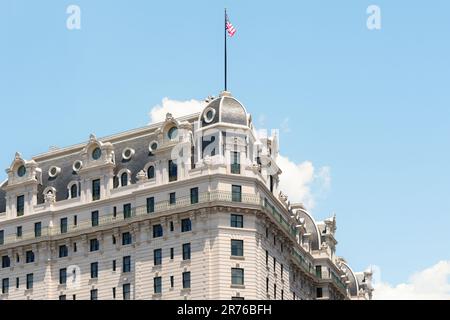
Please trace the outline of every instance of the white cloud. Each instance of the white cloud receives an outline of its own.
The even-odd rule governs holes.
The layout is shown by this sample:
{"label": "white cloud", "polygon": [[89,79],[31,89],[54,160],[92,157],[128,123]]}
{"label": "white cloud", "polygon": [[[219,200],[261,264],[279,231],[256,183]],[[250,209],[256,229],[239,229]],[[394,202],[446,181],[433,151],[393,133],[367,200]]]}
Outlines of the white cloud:
{"label": "white cloud", "polygon": [[394,286],[388,283],[381,282],[378,284],[374,284],[374,289],[373,298],[379,300],[450,300],[450,261],[441,261],[435,265],[412,275],[407,283],[398,284]]}
{"label": "white cloud", "polygon": [[179,117],[200,112],[202,111],[206,104],[204,102],[193,99],[185,101],[172,100],[172,99],[166,97],[162,99],[162,103],[153,107],[150,112],[150,122],[153,123],[165,121],[167,113],[171,113],[174,117]]}
{"label": "white cloud", "polygon": [[277,162],[283,173],[280,177],[280,188],[284,194],[286,194],[291,202],[302,202],[310,211],[315,205],[315,196],[312,190],[313,185],[318,185],[321,191],[327,191],[330,187],[331,183],[330,168],[326,167],[319,168],[317,175],[316,173],[316,169],[310,160],[298,164],[293,162],[288,158],[280,155]]}

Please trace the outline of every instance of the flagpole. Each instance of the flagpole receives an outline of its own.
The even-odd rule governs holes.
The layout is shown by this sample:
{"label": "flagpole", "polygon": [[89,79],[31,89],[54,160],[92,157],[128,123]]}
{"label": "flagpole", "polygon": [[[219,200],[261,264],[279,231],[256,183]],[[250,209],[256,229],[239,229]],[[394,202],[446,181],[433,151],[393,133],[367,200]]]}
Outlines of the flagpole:
{"label": "flagpole", "polygon": [[227,90],[227,29],[226,31],[227,16],[226,7],[225,9],[225,13],[224,30],[224,81],[224,88],[226,92]]}

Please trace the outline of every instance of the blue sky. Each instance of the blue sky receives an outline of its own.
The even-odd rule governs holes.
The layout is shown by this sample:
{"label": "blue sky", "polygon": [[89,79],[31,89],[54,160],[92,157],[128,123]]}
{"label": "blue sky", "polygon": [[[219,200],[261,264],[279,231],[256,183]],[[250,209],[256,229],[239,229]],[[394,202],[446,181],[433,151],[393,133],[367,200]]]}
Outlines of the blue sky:
{"label": "blue sky", "polygon": [[[48,0],[42,1],[0,0],[0,75],[1,141],[0,166],[8,167],[16,151],[21,151],[25,157],[45,151],[52,145],[65,146],[84,141],[91,132],[102,136],[145,125],[149,122],[148,112],[165,97],[177,100],[202,99],[223,89],[223,8],[228,7],[231,21],[239,31],[229,42],[229,88],[257,120],[263,115],[267,129],[289,126],[289,130],[281,130],[281,146],[283,155],[298,163],[308,160],[318,167],[329,166],[331,170],[331,189],[317,200],[314,216],[324,218],[335,212],[338,218],[338,254],[345,256],[355,270],[362,270],[372,263],[381,267],[383,280],[393,284],[406,282],[411,274],[450,258],[448,227],[450,223],[450,147],[450,45],[448,41],[450,5],[449,1],[332,1],[118,1]],[[366,9],[371,3],[381,7],[382,30],[370,32],[366,26]],[[69,31],[66,27],[66,9],[71,3],[81,7],[81,30]],[[2,170],[0,180],[7,176]]]}

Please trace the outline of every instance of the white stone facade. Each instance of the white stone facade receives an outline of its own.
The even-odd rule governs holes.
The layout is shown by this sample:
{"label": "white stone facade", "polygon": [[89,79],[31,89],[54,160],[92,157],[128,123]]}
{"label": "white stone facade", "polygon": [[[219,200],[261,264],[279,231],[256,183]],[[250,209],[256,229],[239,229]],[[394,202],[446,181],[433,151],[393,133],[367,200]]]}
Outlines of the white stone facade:
{"label": "white stone facade", "polygon": [[[278,186],[281,170],[277,167],[278,143],[276,135],[264,138],[257,136],[250,117],[243,106],[226,91],[218,99],[212,99],[201,114],[175,119],[168,115],[165,122],[101,139],[92,135],[87,143],[63,149],[56,149],[27,161],[18,153],[7,172],[8,180],[1,185],[0,215],[1,299],[50,299],[99,299],[104,300],[143,299],[238,299],[371,299],[370,272],[354,274],[343,259],[336,256],[335,217],[317,223],[301,204],[290,204]],[[159,224],[162,229],[162,237],[157,234]],[[168,161],[176,159],[176,167]]]}

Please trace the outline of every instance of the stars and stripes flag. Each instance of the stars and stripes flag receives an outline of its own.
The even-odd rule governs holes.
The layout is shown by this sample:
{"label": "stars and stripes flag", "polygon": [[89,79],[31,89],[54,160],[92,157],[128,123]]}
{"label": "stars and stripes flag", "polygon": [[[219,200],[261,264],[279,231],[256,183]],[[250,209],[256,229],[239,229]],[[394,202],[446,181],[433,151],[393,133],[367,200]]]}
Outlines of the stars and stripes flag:
{"label": "stars and stripes flag", "polygon": [[228,15],[226,17],[226,29],[230,37],[233,37],[237,30],[236,29],[231,23],[229,20]]}

